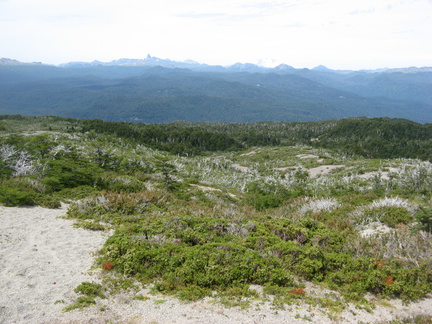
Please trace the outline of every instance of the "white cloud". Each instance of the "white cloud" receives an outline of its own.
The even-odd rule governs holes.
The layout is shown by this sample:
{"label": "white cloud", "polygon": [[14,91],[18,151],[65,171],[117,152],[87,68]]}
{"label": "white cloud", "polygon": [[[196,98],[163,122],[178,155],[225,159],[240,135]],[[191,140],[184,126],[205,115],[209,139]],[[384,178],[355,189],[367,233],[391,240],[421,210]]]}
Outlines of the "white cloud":
{"label": "white cloud", "polygon": [[61,0],[0,0],[0,55],[27,61],[42,61],[50,63],[58,63],[75,60],[109,60],[121,57],[143,57],[149,53],[156,56],[179,60],[190,59],[213,64],[231,64],[237,62],[257,62],[266,58],[265,62],[282,62],[299,67],[311,67],[322,64],[335,68],[373,68],[381,66],[432,65],[432,46],[430,41],[432,0],[393,0],[357,0],[350,1],[332,0],[293,0],[289,1],[269,0],[220,0],[216,1],[204,0],[160,1],[136,0]]}

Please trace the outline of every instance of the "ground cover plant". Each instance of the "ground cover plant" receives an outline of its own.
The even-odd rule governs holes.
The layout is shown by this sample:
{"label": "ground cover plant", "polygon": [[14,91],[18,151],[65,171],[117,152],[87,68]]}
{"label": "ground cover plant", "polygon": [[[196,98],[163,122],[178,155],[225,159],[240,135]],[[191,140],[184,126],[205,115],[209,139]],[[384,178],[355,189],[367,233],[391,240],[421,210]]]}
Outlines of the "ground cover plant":
{"label": "ground cover plant", "polygon": [[[108,276],[122,278],[114,285],[113,280],[107,280],[103,290],[129,286],[120,284],[120,280],[134,280],[138,283],[151,286],[154,292],[174,295],[183,300],[195,300],[208,296],[216,297],[228,304],[244,306],[244,299],[267,298],[279,306],[301,299],[335,308],[341,303],[340,299],[314,299],[304,284],[310,282],[337,291],[344,300],[365,303],[367,292],[380,298],[396,297],[409,301],[421,298],[432,291],[431,195],[432,181],[432,165],[429,160],[398,157],[379,159],[345,151],[346,142],[339,148],[316,147],[306,142],[290,145],[277,142],[253,146],[232,129],[228,135],[236,140],[216,151],[189,150],[169,152],[122,133],[125,129],[117,125],[52,117],[24,118],[16,117],[3,120],[0,141],[0,202],[6,206],[39,205],[55,208],[63,201],[72,202],[67,216],[76,220],[76,225],[92,230],[113,230],[114,234],[106,242],[97,259],[97,265]],[[177,125],[166,134],[153,135],[164,131],[164,127],[154,126],[149,143],[159,137],[175,143],[174,137],[183,132]],[[83,295],[77,308],[93,303],[95,296]],[[214,132],[216,125],[199,124],[200,132]],[[259,295],[251,286],[263,286],[264,295]],[[192,139],[196,128],[182,134]],[[99,130],[85,129],[85,124],[98,126]],[[83,283],[78,292],[91,289]],[[263,131],[258,124],[247,126]],[[188,140],[184,147],[196,144]],[[198,143],[196,147],[203,147],[209,143]]]}

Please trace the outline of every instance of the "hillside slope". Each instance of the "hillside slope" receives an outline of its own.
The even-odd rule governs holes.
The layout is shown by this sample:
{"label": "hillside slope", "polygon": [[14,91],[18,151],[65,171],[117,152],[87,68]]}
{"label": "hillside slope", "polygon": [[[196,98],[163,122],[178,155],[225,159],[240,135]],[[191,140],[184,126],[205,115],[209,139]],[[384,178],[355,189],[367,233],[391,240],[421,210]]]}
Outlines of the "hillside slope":
{"label": "hillside slope", "polygon": [[355,72],[342,74],[334,71],[258,69],[259,73],[225,68],[219,68],[217,72],[152,66],[115,66],[95,65],[75,67],[60,67],[31,65],[0,65],[0,114],[51,115],[79,118],[99,118],[112,121],[137,121],[149,123],[165,123],[179,120],[193,122],[240,122],[273,121],[312,121],[359,116],[404,118],[423,123],[432,122],[431,73],[398,73],[376,74]]}
{"label": "hillside slope", "polygon": [[[11,298],[3,298],[0,321],[8,323],[29,319],[34,322],[48,321],[61,311],[66,312],[58,318],[82,321],[82,313],[93,322],[148,321],[150,312],[166,322],[173,321],[172,312],[177,315],[176,322],[217,322],[310,323],[364,323],[398,319],[405,322],[429,323],[431,314],[432,270],[432,166],[430,158],[414,159],[430,151],[430,126],[405,120],[360,118],[303,123],[283,123],[263,122],[250,124],[200,123],[145,124],[51,117],[14,116],[0,116],[0,205],[0,221],[5,229],[0,242],[7,266],[2,268],[6,295],[14,290]],[[87,272],[90,260],[67,258],[81,250],[70,238],[57,246],[52,239],[64,235],[79,235],[63,228],[64,222],[53,221],[56,214],[28,206],[61,207],[61,202],[70,204],[65,218],[74,220],[76,227],[110,234],[94,258],[93,275],[89,280],[75,274]],[[46,259],[47,253],[63,253],[52,262]],[[11,206],[26,206],[19,211],[5,209]],[[392,143],[407,142],[399,150]],[[87,240],[82,254],[91,246]],[[381,152],[390,158],[376,158]]]}

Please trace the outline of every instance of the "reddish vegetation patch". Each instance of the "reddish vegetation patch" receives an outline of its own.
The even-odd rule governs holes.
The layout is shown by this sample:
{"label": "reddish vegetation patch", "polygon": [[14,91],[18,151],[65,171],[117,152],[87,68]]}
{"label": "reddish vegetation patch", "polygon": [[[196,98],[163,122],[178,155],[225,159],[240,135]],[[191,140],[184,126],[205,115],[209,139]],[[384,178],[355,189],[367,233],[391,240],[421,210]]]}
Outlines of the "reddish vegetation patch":
{"label": "reddish vegetation patch", "polygon": [[394,281],[393,283],[394,277],[391,275],[390,275],[385,279],[384,283],[385,281],[385,285],[386,284],[390,286],[393,285]]}
{"label": "reddish vegetation patch", "polygon": [[102,268],[105,270],[109,271],[113,269],[114,267],[114,266],[111,261],[107,260],[109,261],[107,261],[102,264]]}
{"label": "reddish vegetation patch", "polygon": [[305,295],[306,293],[306,291],[302,288],[296,288],[292,290],[291,293],[291,294],[296,295]]}
{"label": "reddish vegetation patch", "polygon": [[382,268],[385,264],[385,262],[379,260],[375,260],[375,264],[377,268]]}

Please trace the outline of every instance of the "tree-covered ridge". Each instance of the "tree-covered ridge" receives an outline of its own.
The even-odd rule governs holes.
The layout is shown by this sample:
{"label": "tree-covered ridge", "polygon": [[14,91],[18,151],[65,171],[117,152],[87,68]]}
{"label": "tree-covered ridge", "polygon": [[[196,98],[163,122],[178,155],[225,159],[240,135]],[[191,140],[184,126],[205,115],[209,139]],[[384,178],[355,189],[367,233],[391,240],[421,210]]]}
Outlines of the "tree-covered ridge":
{"label": "tree-covered ridge", "polygon": [[22,123],[26,121],[33,122],[43,122],[47,125],[52,122],[60,122],[68,126],[61,128],[69,133],[90,131],[100,134],[109,134],[130,141],[179,155],[194,155],[217,151],[236,151],[255,146],[269,146],[308,145],[317,148],[325,148],[334,149],[349,155],[357,155],[376,158],[417,158],[425,160],[430,160],[432,156],[432,124],[420,124],[408,120],[384,118],[349,118],[345,119],[315,122],[295,122],[291,123],[273,122],[243,123],[188,123],[180,122],[165,124],[149,124],[118,122],[106,122],[95,119],[89,120],[55,117],[28,117],[17,115],[0,115],[1,127],[7,130],[7,121]]}
{"label": "tree-covered ridge", "polygon": [[409,76],[390,73],[376,85],[373,73],[351,73],[347,74],[302,70],[285,73],[274,71],[267,73],[253,73],[233,71],[210,72],[154,67],[97,67],[77,69],[38,66],[0,66],[0,114],[19,113],[23,115],[52,115],[79,118],[99,118],[106,121],[123,121],[153,123],[167,123],[176,121],[201,122],[254,122],[266,120],[273,121],[315,121],[360,116],[406,118],[420,122],[431,122],[431,74]]}
{"label": "tree-covered ridge", "polygon": [[154,148],[164,150],[174,154],[190,155],[207,151],[222,151],[243,149],[244,145],[233,138],[222,133],[206,130],[205,127],[197,127],[190,125],[187,127],[180,123],[176,124],[156,125],[137,125],[130,123],[106,122],[99,120],[89,120],[83,121],[82,128],[82,132],[91,131],[99,133],[116,134],[116,136],[129,139],[138,143],[144,144]]}
{"label": "tree-covered ridge", "polygon": [[[412,157],[430,160],[432,156],[432,124],[428,124],[420,125],[407,120],[402,120],[384,118],[380,119],[348,119],[340,121],[335,126],[330,128],[323,134],[319,136],[317,146],[324,147],[349,147],[352,152],[360,155],[381,158],[398,157]],[[336,145],[331,142],[339,141]]]}
{"label": "tree-covered ridge", "polygon": [[[402,120],[374,119],[342,120],[308,123],[206,124],[186,124],[148,125],[43,117],[2,116],[0,144],[0,203],[7,206],[36,204],[55,208],[62,201],[73,202],[67,215],[75,219],[78,226],[94,230],[115,230],[114,234],[105,244],[97,263],[108,277],[118,276],[116,287],[106,281],[103,288],[108,291],[118,289],[120,280],[136,280],[137,284],[152,285],[153,291],[176,295],[180,299],[193,300],[216,294],[221,301],[237,302],[243,298],[260,297],[279,307],[293,303],[299,298],[326,307],[344,308],[347,301],[354,301],[373,307],[364,294],[371,293],[378,297],[396,296],[407,301],[418,299],[432,291],[431,229],[432,166],[430,161],[397,157],[385,159],[360,156],[349,151],[346,142],[332,149],[313,146],[322,135],[332,130],[342,138],[349,132],[358,142],[378,126],[386,138],[391,136],[423,143],[430,127]],[[307,280],[339,292],[341,297],[318,298],[304,286]],[[224,143],[239,143],[234,149],[227,145],[213,151],[203,151],[207,141],[193,142],[197,135],[220,139]],[[246,133],[278,139],[270,145],[253,145],[241,139]],[[187,156],[173,152],[168,144],[176,142],[188,149],[197,149]],[[262,285],[264,294],[259,297],[250,285]],[[402,132],[391,132],[396,128],[385,125],[401,125]],[[365,135],[362,126],[353,134],[354,125],[365,125]],[[406,133],[412,126],[414,133]]]}

